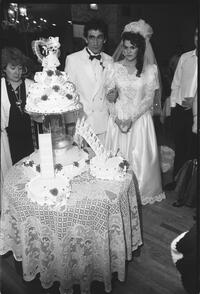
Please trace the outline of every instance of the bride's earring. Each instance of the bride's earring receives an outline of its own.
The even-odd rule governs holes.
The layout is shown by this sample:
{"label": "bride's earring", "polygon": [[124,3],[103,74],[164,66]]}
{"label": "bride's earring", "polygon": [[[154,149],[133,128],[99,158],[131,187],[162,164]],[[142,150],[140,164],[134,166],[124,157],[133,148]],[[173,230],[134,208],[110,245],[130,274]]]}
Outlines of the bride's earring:
{"label": "bride's earring", "polygon": [[87,38],[84,37],[84,39],[86,46],[88,45],[88,41]]}
{"label": "bride's earring", "polygon": [[124,48],[121,53],[121,54],[124,58],[125,56]]}
{"label": "bride's earring", "polygon": [[28,70],[27,66],[24,66],[22,71],[22,75],[23,75],[27,74]]}

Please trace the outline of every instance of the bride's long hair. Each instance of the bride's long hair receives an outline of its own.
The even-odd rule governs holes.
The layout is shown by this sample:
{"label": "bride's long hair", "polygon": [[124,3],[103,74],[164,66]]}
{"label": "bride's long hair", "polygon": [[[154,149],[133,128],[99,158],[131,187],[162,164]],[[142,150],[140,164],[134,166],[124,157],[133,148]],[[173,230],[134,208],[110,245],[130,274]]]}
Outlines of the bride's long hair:
{"label": "bride's long hair", "polygon": [[130,41],[130,43],[138,48],[136,59],[136,66],[137,72],[136,76],[140,77],[140,75],[142,71],[144,62],[144,58],[145,48],[146,46],[144,37],[138,33],[128,32],[124,32],[122,35],[122,42],[124,42],[126,40]]}
{"label": "bride's long hair", "polygon": [[[161,104],[162,88],[161,77],[159,69],[150,41],[150,39],[153,33],[153,30],[151,26],[143,20],[141,18],[140,20],[128,23],[124,28],[122,34],[122,35],[129,32],[130,33],[138,34],[145,39],[145,49],[143,57],[143,62],[140,53],[139,54],[138,58],[137,71],[138,69],[137,75],[139,74],[140,75],[142,70],[144,70],[148,65],[152,65],[153,64],[157,65],[158,72],[157,83],[158,87],[155,94],[153,106],[153,114],[156,115],[160,115],[161,113],[161,108],[162,110]],[[123,40],[121,40],[115,51],[113,55],[113,59],[115,62],[118,61],[122,58],[123,44]]]}

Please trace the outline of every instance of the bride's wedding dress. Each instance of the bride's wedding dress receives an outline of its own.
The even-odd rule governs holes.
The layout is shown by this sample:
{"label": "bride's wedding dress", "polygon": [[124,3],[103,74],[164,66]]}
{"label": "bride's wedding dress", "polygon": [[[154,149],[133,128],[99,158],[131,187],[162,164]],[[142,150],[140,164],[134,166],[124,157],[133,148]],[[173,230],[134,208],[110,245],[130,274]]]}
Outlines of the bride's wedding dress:
{"label": "bride's wedding dress", "polygon": [[[162,190],[161,176],[161,172],[155,131],[150,109],[153,103],[154,94],[157,87],[157,69],[156,65],[149,65],[139,78],[136,76],[136,72],[129,74],[127,68],[120,63],[115,62],[114,67],[112,81],[117,89],[119,95],[116,103],[109,103],[110,116],[109,119],[105,145],[106,149],[116,154],[119,149],[120,152],[129,162],[137,178],[141,198],[141,202],[143,205],[164,199],[165,195]],[[120,131],[118,126],[114,121],[116,117],[123,120],[130,118],[134,121],[129,132],[125,134]]]}

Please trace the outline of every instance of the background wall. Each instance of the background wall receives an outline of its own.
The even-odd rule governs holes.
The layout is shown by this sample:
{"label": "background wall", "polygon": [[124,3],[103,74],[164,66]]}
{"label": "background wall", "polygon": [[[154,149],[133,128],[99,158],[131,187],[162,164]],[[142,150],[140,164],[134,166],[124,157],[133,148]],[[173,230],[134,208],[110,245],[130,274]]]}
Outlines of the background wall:
{"label": "background wall", "polygon": [[[30,20],[30,26],[28,24],[22,28],[17,28],[11,25],[3,28],[3,29],[0,35],[0,43],[1,47],[10,46],[18,47],[37,64],[37,59],[32,50],[31,44],[32,40],[36,40],[42,38],[47,38],[50,36],[58,36],[61,44],[61,50],[60,61],[62,70],[64,67],[64,62],[67,54],[73,52],[73,33],[71,24],[67,21],[71,21],[71,7],[69,4],[65,4],[49,3],[45,4],[39,3],[25,3],[25,0],[24,3],[27,9],[27,15]],[[39,30],[31,31],[31,22],[34,18],[38,22],[39,18],[43,18],[47,20],[46,28]],[[1,4],[2,22],[8,19],[7,11],[9,7],[9,3],[4,0],[2,6]],[[56,25],[55,27],[50,24],[55,23]]]}
{"label": "background wall", "polygon": [[[31,40],[37,39],[41,37],[47,37],[51,35],[55,36],[59,36],[61,45],[61,68],[63,68],[66,56],[84,46],[84,41],[77,43],[73,36],[73,22],[84,23],[93,17],[98,17],[103,19],[108,25],[108,31],[109,37],[104,49],[107,53],[112,55],[120,40],[120,36],[124,26],[129,22],[138,20],[141,18],[147,21],[152,27],[154,31],[151,41],[159,65],[161,66],[166,64],[171,56],[178,51],[183,52],[194,49],[193,37],[198,15],[198,7],[195,0],[189,0],[185,4],[177,0],[174,2],[167,0],[162,4],[158,1],[154,3],[150,0],[145,3],[139,0],[132,4],[128,3],[122,4],[98,4],[99,8],[97,11],[89,9],[89,4],[77,4],[49,3],[45,4],[37,3],[27,4],[27,7],[33,15],[46,18],[52,22],[56,23],[58,27],[35,34],[30,32],[20,33],[13,30],[5,31],[0,36],[1,46],[9,45],[18,47],[33,58],[31,46]],[[69,21],[73,21],[71,25]]]}
{"label": "background wall", "polygon": [[97,11],[93,11],[89,8],[89,4],[75,4],[71,5],[71,11],[72,21],[86,22],[93,17],[101,17],[108,25],[109,40],[105,49],[109,54],[113,53],[115,48],[120,40],[120,35],[124,26],[129,22],[137,20],[141,18],[147,21],[152,27],[154,31],[151,41],[159,64],[165,64],[172,55],[178,51],[185,52],[194,48],[194,31],[197,24],[198,13],[197,4],[193,1],[188,1],[188,3],[168,2],[170,3],[145,3],[125,4],[121,5],[115,4],[98,4],[99,8]]}
{"label": "background wall", "polygon": [[98,4],[99,9],[97,10],[92,10],[89,8],[89,4],[72,4],[71,6],[71,10],[72,22],[75,22],[84,23],[91,19],[92,18],[99,18],[103,19],[108,26],[108,35],[109,37],[106,44],[105,51],[108,53],[112,54],[116,46],[116,41],[118,38],[118,31],[120,14],[119,11],[119,5],[117,4]]}

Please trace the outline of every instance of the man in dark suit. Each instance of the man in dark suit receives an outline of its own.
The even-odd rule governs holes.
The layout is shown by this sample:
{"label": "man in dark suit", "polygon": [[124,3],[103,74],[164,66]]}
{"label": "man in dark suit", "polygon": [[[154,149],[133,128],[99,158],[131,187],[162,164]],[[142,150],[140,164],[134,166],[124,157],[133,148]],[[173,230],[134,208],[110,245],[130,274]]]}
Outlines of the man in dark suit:
{"label": "man in dark suit", "polygon": [[190,294],[198,294],[200,290],[200,257],[199,253],[197,249],[200,243],[198,239],[199,234],[197,231],[198,227],[195,223],[192,228],[188,231],[181,234],[172,241],[171,246],[171,251],[172,259],[177,269],[181,275],[181,278],[184,289]]}

